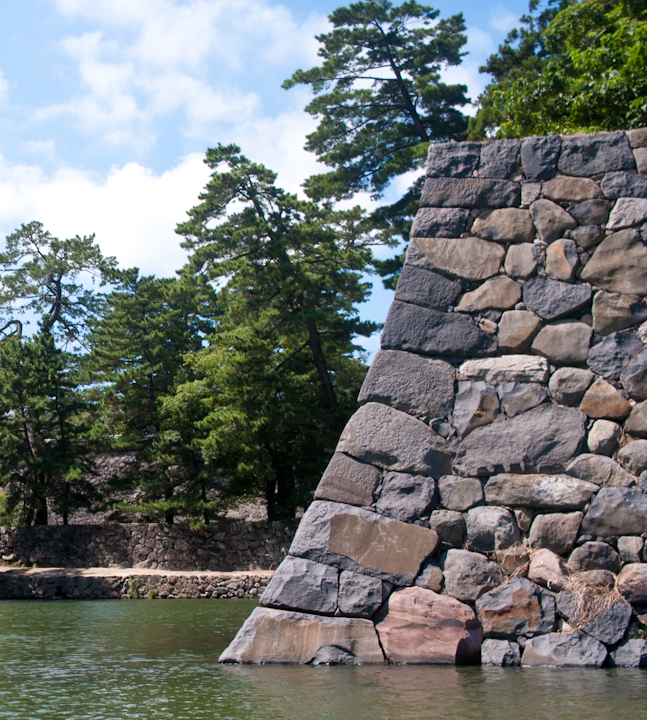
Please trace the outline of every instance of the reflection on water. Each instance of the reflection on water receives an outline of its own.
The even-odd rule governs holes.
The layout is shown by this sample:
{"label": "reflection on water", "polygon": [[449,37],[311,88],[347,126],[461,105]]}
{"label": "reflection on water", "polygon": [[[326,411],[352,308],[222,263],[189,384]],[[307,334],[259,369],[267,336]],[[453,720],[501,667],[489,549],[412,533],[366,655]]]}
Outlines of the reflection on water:
{"label": "reflection on water", "polygon": [[254,601],[143,601],[0,602],[0,718],[22,719],[125,720],[129,719],[246,720],[308,720],[316,718],[391,720],[426,718],[461,720],[609,720],[644,720],[647,715],[647,671],[629,670],[452,668],[438,667],[345,667],[219,666],[216,659],[255,605]]}

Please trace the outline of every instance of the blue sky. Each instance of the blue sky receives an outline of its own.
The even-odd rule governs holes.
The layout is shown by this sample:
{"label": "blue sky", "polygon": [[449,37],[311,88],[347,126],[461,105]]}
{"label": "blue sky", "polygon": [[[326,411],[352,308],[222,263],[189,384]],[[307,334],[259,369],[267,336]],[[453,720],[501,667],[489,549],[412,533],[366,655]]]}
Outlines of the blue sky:
{"label": "blue sky", "polygon": [[[38,219],[55,235],[64,237],[94,233],[105,254],[115,255],[123,266],[139,266],[142,272],[169,275],[182,265],[184,256],[173,229],[194,203],[209,174],[202,161],[205,149],[220,142],[237,142],[247,156],[278,171],[280,185],[294,192],[308,175],[320,170],[313,156],[303,150],[304,139],[317,123],[302,110],[310,96],[304,87],[283,91],[280,83],[297,69],[316,65],[318,44],[313,35],[327,31],[327,14],[343,3],[337,0],[106,0],[30,0],[0,3],[0,238],[10,233],[22,223]],[[488,80],[477,69],[527,10],[527,0],[492,2],[442,0],[432,3],[444,16],[463,11],[468,29],[468,54],[461,66],[446,71],[447,80],[466,84],[473,99]],[[376,279],[373,299],[361,309],[364,317],[383,322],[391,297]],[[366,343],[371,351],[377,346],[377,337]]]}

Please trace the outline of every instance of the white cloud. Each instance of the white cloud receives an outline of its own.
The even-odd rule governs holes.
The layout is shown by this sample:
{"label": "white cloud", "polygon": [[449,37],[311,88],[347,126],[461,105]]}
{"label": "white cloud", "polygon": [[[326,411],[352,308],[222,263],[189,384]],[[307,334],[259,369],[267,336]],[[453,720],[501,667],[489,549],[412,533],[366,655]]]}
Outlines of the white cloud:
{"label": "white cloud", "polygon": [[55,140],[53,139],[46,140],[23,141],[22,147],[30,153],[50,159],[54,159],[56,155]]}
{"label": "white cloud", "polygon": [[517,14],[507,11],[506,7],[501,4],[498,4],[491,15],[489,22],[490,26],[502,33],[507,33],[518,25],[519,19]]}

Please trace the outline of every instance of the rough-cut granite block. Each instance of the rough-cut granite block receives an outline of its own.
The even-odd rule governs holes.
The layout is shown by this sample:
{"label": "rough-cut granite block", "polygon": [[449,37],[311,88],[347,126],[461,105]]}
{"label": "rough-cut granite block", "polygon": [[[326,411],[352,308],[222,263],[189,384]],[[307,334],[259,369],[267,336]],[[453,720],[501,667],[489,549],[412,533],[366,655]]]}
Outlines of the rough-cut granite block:
{"label": "rough-cut granite block", "polygon": [[339,571],[335,568],[305,559],[287,556],[277,569],[261,598],[261,605],[281,609],[290,609],[332,615],[336,613],[339,588]]}
{"label": "rough-cut granite block", "polygon": [[558,169],[566,175],[583,176],[589,176],[609,172],[635,168],[635,161],[626,134],[622,132],[614,132],[563,138],[560,158],[558,164]]}
{"label": "rough-cut granite block", "polygon": [[395,295],[396,300],[438,310],[445,311],[453,304],[462,291],[460,284],[441,275],[421,267],[405,264],[399,277]]}
{"label": "rough-cut granite block", "polygon": [[562,141],[560,136],[528,137],[522,141],[520,154],[524,173],[527,179],[532,182],[550,180],[555,174]]}
{"label": "rough-cut granite block", "polygon": [[437,177],[444,178],[448,177],[463,178],[471,177],[479,162],[482,144],[478,142],[464,142],[460,143],[432,143],[429,147],[425,174],[429,177]]}
{"label": "rough-cut granite block", "polygon": [[[505,255],[505,248],[499,244],[473,237],[455,239],[431,238],[413,238],[408,249],[406,259],[407,264],[442,273],[470,281],[481,281],[498,274]],[[479,258],[478,264],[473,261],[475,256]]]}
{"label": "rough-cut granite block", "polygon": [[339,502],[362,506],[369,506],[373,501],[373,494],[382,479],[382,471],[373,465],[359,461],[354,458],[336,451],[329,463],[315,492],[315,499]]}
{"label": "rough-cut granite block", "polygon": [[512,178],[520,162],[520,151],[521,141],[517,139],[510,139],[508,140],[495,140],[486,142],[482,145],[480,163],[478,169],[478,174],[480,178],[497,178],[501,179]]}
{"label": "rough-cut granite block", "polygon": [[520,187],[519,183],[506,180],[471,178],[460,179],[452,178],[427,178],[421,197],[420,203],[421,207],[447,207],[480,208],[519,207],[521,198]]}
{"label": "rough-cut granite block", "polygon": [[467,220],[469,216],[469,210],[458,208],[420,208],[415,217],[410,234],[411,237],[458,237],[465,231]]}

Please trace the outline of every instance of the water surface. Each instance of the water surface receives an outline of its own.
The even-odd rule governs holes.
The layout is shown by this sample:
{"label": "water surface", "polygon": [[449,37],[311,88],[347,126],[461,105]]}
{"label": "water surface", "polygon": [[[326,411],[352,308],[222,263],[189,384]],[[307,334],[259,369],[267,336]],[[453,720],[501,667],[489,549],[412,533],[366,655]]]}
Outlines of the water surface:
{"label": "water surface", "polygon": [[191,720],[308,720],[325,717],[343,720],[401,720],[412,718],[450,720],[644,720],[647,716],[647,670],[517,669],[428,667],[349,667],[219,666],[216,660],[255,605],[255,601],[143,600],[135,601],[0,601],[0,718],[56,720],[60,718],[101,720],[154,719]]}

